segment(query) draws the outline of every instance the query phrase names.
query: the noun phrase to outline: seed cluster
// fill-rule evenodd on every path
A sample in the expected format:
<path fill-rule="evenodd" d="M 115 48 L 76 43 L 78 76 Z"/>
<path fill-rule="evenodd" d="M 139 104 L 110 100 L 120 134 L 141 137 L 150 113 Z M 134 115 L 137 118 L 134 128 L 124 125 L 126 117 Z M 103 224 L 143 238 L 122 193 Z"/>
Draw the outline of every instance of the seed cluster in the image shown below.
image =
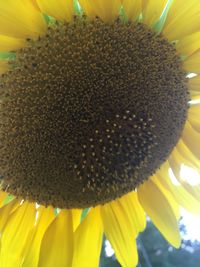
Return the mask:
<path fill-rule="evenodd" d="M 150 149 L 156 145 L 156 137 L 150 130 L 155 127 L 151 123 L 151 119 L 146 118 L 144 114 L 131 115 L 129 110 L 125 110 L 124 115 L 121 111 L 121 115 L 117 114 L 111 120 L 102 121 L 92 132 L 90 136 L 82 146 L 82 150 L 79 163 L 74 165 L 74 168 L 79 179 L 86 182 L 83 186 L 82 190 L 84 193 L 87 189 L 91 189 L 101 196 L 101 191 L 102 185 L 109 194 L 111 186 L 114 191 L 122 190 L 123 184 L 128 184 L 132 180 L 133 185 L 135 182 L 135 187 L 137 186 L 137 182 L 140 181 L 140 177 L 135 178 L 138 169 L 143 167 L 151 156 Z M 85 181 L 84 177 L 88 177 Z M 133 179 L 133 174 L 135 174 Z"/>
<path fill-rule="evenodd" d="M 82 208 L 104 203 L 114 199 L 134 189 L 152 174 L 167 157 L 179 139 L 187 114 L 188 90 L 180 59 L 174 47 L 163 37 L 155 33 L 142 24 L 124 23 L 118 20 L 111 24 L 105 24 L 98 19 L 92 21 L 82 18 L 69 23 L 56 23 L 50 26 L 45 36 L 39 37 L 37 41 L 27 40 L 27 47 L 20 50 L 16 53 L 16 59 L 10 63 L 11 70 L 1 77 L 0 88 L 0 143 L 0 174 L 3 179 L 3 187 L 11 193 L 29 200 L 43 204 L 63 208 Z"/>

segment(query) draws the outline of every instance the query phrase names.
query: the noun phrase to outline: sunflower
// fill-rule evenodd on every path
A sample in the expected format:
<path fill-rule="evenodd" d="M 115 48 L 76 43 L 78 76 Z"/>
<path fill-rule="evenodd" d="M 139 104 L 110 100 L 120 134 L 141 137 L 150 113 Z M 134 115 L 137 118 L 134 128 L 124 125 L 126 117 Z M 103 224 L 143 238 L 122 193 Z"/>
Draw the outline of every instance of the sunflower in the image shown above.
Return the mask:
<path fill-rule="evenodd" d="M 200 5 L 199 0 L 184 1 L 180 0 L 32 0 L 0 0 L 0 102 L 0 136 L 1 144 L 0 163 L 1 186 L 0 199 L 0 266 L 5 267 L 61 267 L 98 266 L 103 234 L 109 240 L 121 265 L 127 267 L 136 266 L 138 261 L 136 239 L 138 235 L 145 227 L 147 214 L 162 234 L 177 249 L 181 242 L 178 225 L 181 207 L 200 215 L 200 187 L 198 183 L 193 184 L 181 178 L 180 171 L 183 165 L 199 171 L 200 167 L 200 62 Z"/>

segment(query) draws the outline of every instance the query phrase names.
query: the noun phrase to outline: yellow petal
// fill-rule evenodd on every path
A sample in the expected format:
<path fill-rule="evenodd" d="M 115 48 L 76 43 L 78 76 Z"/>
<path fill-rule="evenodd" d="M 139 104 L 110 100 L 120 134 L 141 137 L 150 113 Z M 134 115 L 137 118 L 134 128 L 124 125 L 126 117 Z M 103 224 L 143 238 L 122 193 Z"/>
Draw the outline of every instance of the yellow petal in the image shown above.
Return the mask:
<path fill-rule="evenodd" d="M 38 4 L 37 5 L 37 0 L 21 0 L 24 1 L 30 1 L 36 9 L 40 11 Z"/>
<path fill-rule="evenodd" d="M 200 48 L 200 31 L 196 32 L 183 38 L 177 43 L 176 48 L 177 50 L 181 55 L 188 56 L 192 54 L 197 50 Z"/>
<path fill-rule="evenodd" d="M 185 190 L 182 186 L 173 184 L 169 175 L 170 174 L 167 174 L 165 170 L 163 173 L 163 169 L 161 166 L 161 168 L 157 173 L 157 175 L 161 184 L 167 189 L 171 192 L 177 202 L 178 203 L 184 208 L 190 212 L 194 213 L 195 214 L 200 214 L 200 202 L 195 199 L 192 195 Z"/>
<path fill-rule="evenodd" d="M 183 179 L 182 178 L 180 174 L 181 166 L 181 164 L 185 164 L 185 165 L 197 170 L 198 172 L 199 170 L 199 160 L 195 158 L 196 159 L 193 159 L 193 155 L 189 150 L 190 154 L 189 152 L 186 157 L 185 153 L 183 153 L 181 154 L 182 151 L 179 152 L 178 150 L 174 150 L 172 154 L 169 159 L 169 163 L 175 176 L 179 183 L 183 186 L 185 190 L 200 202 L 200 185 L 193 185 L 189 184 L 189 176 L 187 181 Z M 188 159 L 189 155 L 191 155 L 191 159 Z M 182 162 L 181 160 L 182 158 Z"/>
<path fill-rule="evenodd" d="M 200 185 L 195 186 L 188 183 L 187 181 L 183 180 L 180 174 L 180 169 L 181 165 L 177 163 L 177 156 L 173 151 L 173 155 L 169 158 L 169 163 L 172 170 L 174 174 L 174 175 L 178 181 L 187 192 L 194 198 L 199 202 L 200 202 Z M 186 166 L 188 166 L 187 164 Z"/>
<path fill-rule="evenodd" d="M 198 92 L 198 94 L 194 96 L 191 94 L 191 91 L 190 94 L 191 105 L 189 106 L 199 105 L 200 103 L 200 98 L 199 95 L 200 97 L 200 92 Z"/>
<path fill-rule="evenodd" d="M 142 0 L 142 10 L 145 10 L 146 8 L 147 3 L 148 5 L 149 0 Z"/>
<path fill-rule="evenodd" d="M 22 262 L 26 245 L 27 239 L 31 230 L 33 229 L 35 221 L 36 215 L 35 205 L 25 202 L 14 211 L 10 216 L 4 227 L 2 234 L 1 245 L 0 266 L 4 267 L 9 266 L 20 266 L 21 262 Z"/>
<path fill-rule="evenodd" d="M 0 51 L 4 52 L 9 51 L 14 51 L 21 48 L 25 46 L 26 43 L 25 40 L 21 39 L 14 38 L 2 35 L 0 35 Z"/>
<path fill-rule="evenodd" d="M 200 59 L 200 49 L 198 50 L 193 54 L 185 60 L 183 66 L 184 68 L 187 72 L 200 73 L 200 63 L 199 65 Z"/>
<path fill-rule="evenodd" d="M 196 115 L 198 116 L 195 115 L 195 116 L 190 112 L 191 108 L 190 107 L 188 114 L 188 120 L 193 129 L 195 129 L 199 134 L 200 132 L 200 122 L 199 118 L 200 114 Z"/>
<path fill-rule="evenodd" d="M 42 12 L 47 14 L 57 19 L 62 21 L 66 21 L 70 22 L 74 13 L 73 6 L 73 0 L 37 0 L 38 5 Z"/>
<path fill-rule="evenodd" d="M 119 14 L 120 9 L 121 5 L 121 0 L 94 0 L 96 1 L 90 0 L 90 5 L 96 14 L 98 16 L 105 22 L 110 22 L 114 21 Z"/>
<path fill-rule="evenodd" d="M 35 7 L 31 1 L 13 0 L 0 1 L 0 34 L 12 37 L 21 38 L 31 37 L 35 38 L 44 33 L 46 29 L 46 25 L 44 19 L 42 15 Z"/>
<path fill-rule="evenodd" d="M 171 167 L 177 179 L 178 177 L 179 179 L 180 175 L 181 165 L 183 164 L 198 171 L 198 169 L 195 163 L 194 161 L 194 163 L 190 160 L 189 160 L 181 154 L 179 152 L 176 148 L 174 148 L 168 159 L 169 163 L 170 163 L 170 167 Z"/>
<path fill-rule="evenodd" d="M 174 148 L 168 159 L 170 166 L 170 167 L 172 170 L 177 180 L 182 178 L 180 178 L 181 165 L 183 164 L 189 167 L 193 168 L 194 166 L 191 165 L 190 162 L 183 158 L 182 155 L 178 152 L 176 148 Z"/>
<path fill-rule="evenodd" d="M 103 229 L 100 213 L 99 207 L 96 207 L 91 209 L 86 217 L 81 224 L 80 224 L 75 233 L 75 237 L 74 253 L 72 267 L 89 267 L 87 266 L 98 267 L 99 265 L 99 259 L 102 245 Z"/>
<path fill-rule="evenodd" d="M 104 228 L 105 233 L 112 246 L 115 251 L 116 256 L 121 265 L 125 267 L 136 266 L 138 261 L 138 257 L 136 245 L 135 240 L 135 230 L 132 226 L 132 224 L 130 221 L 130 217 L 119 202 L 117 200 L 105 205 L 101 207 L 101 211 Z"/>
<path fill-rule="evenodd" d="M 140 14 L 141 14 L 142 8 L 142 0 L 123 0 L 123 5 L 125 12 L 125 13 L 128 18 L 128 19 L 133 21 L 137 20 Z"/>
<path fill-rule="evenodd" d="M 200 201 L 200 185 L 194 186 L 195 185 L 190 185 L 187 181 L 183 180 L 180 174 L 181 166 L 183 164 L 196 170 L 199 171 L 199 168 L 197 168 L 195 163 L 191 161 L 190 161 L 186 158 L 183 157 L 178 151 L 179 150 L 174 149 L 172 154 L 170 155 L 169 159 L 169 163 L 174 175 L 178 181 L 184 188 L 187 192 L 199 201 Z"/>
<path fill-rule="evenodd" d="M 171 186 L 172 190 L 171 190 L 174 196 L 174 197 L 181 206 L 185 209 L 194 214 L 196 214 L 200 215 L 200 202 L 194 198 L 194 196 L 187 192 L 189 191 L 185 190 L 186 189 L 180 186 L 175 186 L 173 185 Z"/>
<path fill-rule="evenodd" d="M 198 118 L 200 114 L 200 105 L 198 104 L 199 105 L 194 105 L 190 106 L 189 111 L 189 119 L 190 117 L 197 118 Z"/>
<path fill-rule="evenodd" d="M 145 213 L 140 204 L 138 200 L 137 192 L 131 192 L 116 200 L 123 209 L 127 217 L 129 222 L 130 222 L 131 226 L 132 229 L 135 230 L 135 238 L 138 234 L 138 233 L 144 230 L 146 226 L 146 217 Z"/>
<path fill-rule="evenodd" d="M 176 216 L 173 209 L 170 204 L 170 203 L 166 197 L 156 184 L 151 180 L 149 178 L 149 180 L 139 187 L 138 192 L 139 200 L 144 209 L 150 217 L 156 226 L 164 236 L 174 247 L 178 248 L 180 245 L 180 236 Z"/>
<path fill-rule="evenodd" d="M 79 2 L 81 6 L 86 14 L 90 19 L 93 19 L 95 16 L 96 15 L 94 10 L 93 9 L 91 5 L 91 0 L 79 0 Z"/>
<path fill-rule="evenodd" d="M 75 231 L 79 225 L 81 220 L 81 216 L 82 210 L 80 209 L 74 209 L 72 210 L 73 224 L 73 231 Z"/>
<path fill-rule="evenodd" d="M 0 75 L 4 73 L 9 70 L 9 65 L 7 60 L 0 60 Z"/>
<path fill-rule="evenodd" d="M 0 207 L 2 207 L 6 198 L 7 198 L 8 194 L 6 192 L 2 191 L 0 191 Z"/>
<path fill-rule="evenodd" d="M 200 99 L 200 92 L 199 91 L 191 90 L 190 89 L 190 94 L 191 100 L 195 100 L 193 99 L 197 97 L 199 101 Z"/>
<path fill-rule="evenodd" d="M 188 85 L 190 90 L 195 90 L 200 92 L 200 75 L 197 75 L 196 77 L 188 79 Z"/>
<path fill-rule="evenodd" d="M 163 12 L 166 5 L 168 1 L 169 0 L 153 0 L 155 1 L 149 0 L 145 0 L 145 6 L 144 4 L 142 13 L 143 15 L 143 22 L 149 26 L 151 27 L 152 26 L 158 21 Z"/>
<path fill-rule="evenodd" d="M 31 242 L 27 242 L 26 247 L 26 251 L 22 266 L 19 267 L 37 267 L 38 265 L 39 256 L 41 243 L 44 234 L 48 227 L 55 217 L 54 212 L 52 207 L 50 206 L 47 208 L 41 206 L 38 210 L 38 218 L 35 225 L 33 238 L 29 240 Z"/>
<path fill-rule="evenodd" d="M 182 138 L 185 143 L 195 156 L 200 160 L 200 133 L 199 133 L 193 129 L 189 122 L 186 122 L 184 128 L 183 132 L 182 133 Z"/>
<path fill-rule="evenodd" d="M 200 203 L 200 185 L 192 185 L 185 181 L 181 181 L 181 184 L 187 191 L 188 192 Z"/>
<path fill-rule="evenodd" d="M 61 210 L 61 211 L 54 221 L 50 225 L 45 233 L 41 244 L 41 248 L 39 260 L 38 267 L 44 267 L 67 266 L 71 266 L 72 257 L 73 251 L 73 229 L 72 214 L 70 210 Z"/>
<path fill-rule="evenodd" d="M 194 96 L 192 97 L 192 101 L 190 105 L 191 106 L 196 106 L 200 104 L 199 97 L 200 96 Z M 198 92 L 199 93 L 200 95 L 200 92 Z"/>
<path fill-rule="evenodd" d="M 179 220 L 180 218 L 180 207 L 178 203 L 171 192 L 171 191 L 164 187 L 159 178 L 159 175 L 155 174 L 150 178 L 153 182 L 163 194 L 167 200 L 173 210 L 173 214 L 176 216 L 176 220 Z M 163 177 L 164 177 L 169 174 L 167 173 L 163 173 Z"/>
<path fill-rule="evenodd" d="M 19 206 L 19 201 L 16 199 L 13 200 L 7 204 L 0 208 L 0 233 L 4 227 L 6 223 L 9 218 L 9 216 L 12 212 L 15 207 Z"/>
<path fill-rule="evenodd" d="M 199 30 L 200 18 L 200 5 L 199 0 L 192 0 L 188 1 L 178 0 L 174 0 L 169 11 L 164 27 L 163 32 L 166 37 L 170 40 L 177 40 L 195 32 Z"/>
<path fill-rule="evenodd" d="M 181 138 L 176 146 L 177 152 L 179 152 L 179 154 L 187 161 L 183 161 L 185 162 L 183 163 L 190 162 L 194 165 L 197 170 L 199 169 L 200 171 L 200 161 L 192 152 L 188 147 L 183 141 Z"/>

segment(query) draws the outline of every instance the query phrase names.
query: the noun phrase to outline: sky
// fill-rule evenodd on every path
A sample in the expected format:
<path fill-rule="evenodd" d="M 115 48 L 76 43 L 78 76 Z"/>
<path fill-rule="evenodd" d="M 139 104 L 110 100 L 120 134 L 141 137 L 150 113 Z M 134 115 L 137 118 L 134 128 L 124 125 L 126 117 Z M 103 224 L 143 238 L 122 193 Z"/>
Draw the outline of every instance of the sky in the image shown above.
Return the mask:
<path fill-rule="evenodd" d="M 182 210 L 181 213 L 183 217 L 183 223 L 186 227 L 187 234 L 186 232 L 186 234 L 183 238 L 187 240 L 196 241 L 194 240 L 200 241 L 200 216 L 196 216 L 190 213 L 185 210 Z"/>
<path fill-rule="evenodd" d="M 183 217 L 183 222 L 186 227 L 187 234 L 186 235 L 184 238 L 192 240 L 199 240 L 200 242 L 200 213 L 199 216 L 192 214 L 187 211 L 183 209 L 181 210 L 181 214 Z M 180 174 L 183 180 L 184 180 L 193 185 L 199 185 L 200 183 L 200 173 L 184 165 L 182 165 Z"/>

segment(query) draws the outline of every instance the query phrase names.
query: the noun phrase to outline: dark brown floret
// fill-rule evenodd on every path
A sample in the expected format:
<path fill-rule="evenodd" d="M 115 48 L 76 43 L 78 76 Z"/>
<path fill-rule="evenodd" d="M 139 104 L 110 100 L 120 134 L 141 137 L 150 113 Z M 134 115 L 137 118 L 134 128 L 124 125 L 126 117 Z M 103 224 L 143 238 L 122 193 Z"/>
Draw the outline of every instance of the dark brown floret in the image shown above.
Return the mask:
<path fill-rule="evenodd" d="M 97 19 L 91 23 L 84 19 L 80 19 L 68 24 L 60 23 L 50 26 L 45 36 L 41 37 L 36 41 L 27 40 L 27 46 L 16 53 L 16 60 L 11 63 L 12 70 L 1 78 L 0 137 L 1 146 L 0 153 L 0 174 L 3 179 L 3 187 L 13 194 L 43 204 L 57 206 L 61 208 L 82 208 L 104 203 L 114 199 L 134 189 L 152 174 L 165 160 L 179 139 L 184 124 L 186 119 L 188 98 L 186 82 L 180 59 L 174 47 L 165 39 L 142 24 L 124 23 L 117 21 L 110 26 Z"/>

